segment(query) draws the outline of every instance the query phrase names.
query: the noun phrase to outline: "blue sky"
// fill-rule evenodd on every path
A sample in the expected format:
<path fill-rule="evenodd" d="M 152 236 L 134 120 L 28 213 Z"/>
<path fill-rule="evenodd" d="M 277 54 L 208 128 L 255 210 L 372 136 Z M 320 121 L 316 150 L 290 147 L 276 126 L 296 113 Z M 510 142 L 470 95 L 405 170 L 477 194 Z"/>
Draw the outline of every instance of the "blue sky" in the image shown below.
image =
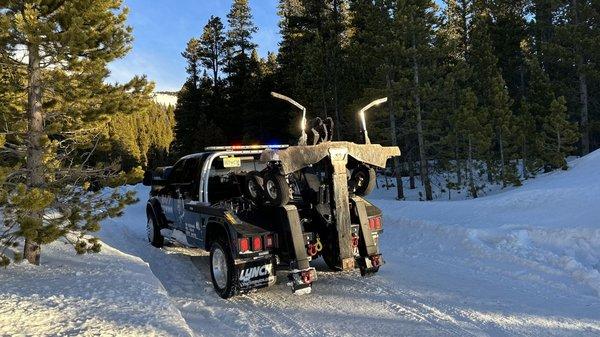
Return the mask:
<path fill-rule="evenodd" d="M 133 29 L 134 38 L 133 49 L 126 57 L 110 64 L 111 75 L 108 81 L 124 83 L 136 75 L 146 74 L 150 80 L 156 82 L 156 91 L 170 91 L 179 90 L 186 77 L 184 60 L 180 55 L 189 39 L 200 35 L 204 26 L 211 15 L 220 16 L 225 23 L 232 0 L 124 0 L 125 4 L 130 10 L 128 22 Z M 254 39 L 259 46 L 259 53 L 265 57 L 268 51 L 277 51 L 279 39 L 277 8 L 278 0 L 250 0 L 255 23 L 259 27 L 259 31 L 255 34 Z"/>

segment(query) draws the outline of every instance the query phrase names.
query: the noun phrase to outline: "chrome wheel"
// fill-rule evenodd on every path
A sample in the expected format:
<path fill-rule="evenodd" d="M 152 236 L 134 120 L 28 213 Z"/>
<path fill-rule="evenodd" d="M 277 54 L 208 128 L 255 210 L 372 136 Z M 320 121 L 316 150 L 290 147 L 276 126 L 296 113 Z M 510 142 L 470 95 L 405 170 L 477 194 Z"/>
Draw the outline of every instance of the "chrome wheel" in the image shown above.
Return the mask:
<path fill-rule="evenodd" d="M 250 196 L 253 198 L 257 198 L 259 193 L 259 188 L 258 184 L 255 180 L 251 180 L 248 184 L 248 191 L 250 192 Z"/>
<path fill-rule="evenodd" d="M 212 255 L 212 270 L 214 279 L 216 283 L 219 288 L 224 289 L 227 285 L 228 271 L 227 262 L 225 254 L 219 246 L 214 251 Z"/>
<path fill-rule="evenodd" d="M 146 231 L 147 229 L 147 236 L 150 243 L 154 242 L 154 232 L 155 234 L 154 227 L 154 223 L 152 219 L 150 217 L 147 222 Z"/>
<path fill-rule="evenodd" d="M 272 199 L 277 199 L 278 197 L 277 189 L 274 181 L 272 180 L 270 180 L 266 182 L 267 192 Z"/>

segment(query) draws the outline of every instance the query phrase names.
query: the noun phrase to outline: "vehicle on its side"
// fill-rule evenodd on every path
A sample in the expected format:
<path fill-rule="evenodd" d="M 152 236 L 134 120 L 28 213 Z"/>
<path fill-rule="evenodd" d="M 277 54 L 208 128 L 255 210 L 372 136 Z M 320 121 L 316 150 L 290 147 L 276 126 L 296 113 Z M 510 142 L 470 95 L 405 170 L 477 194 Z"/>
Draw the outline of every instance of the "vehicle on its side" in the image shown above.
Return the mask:
<path fill-rule="evenodd" d="M 147 229 L 149 242 L 156 247 L 162 247 L 166 241 L 176 242 L 187 247 L 204 249 L 210 252 L 210 268 L 213 287 L 222 298 L 275 284 L 278 271 L 286 271 L 288 283 L 296 294 L 309 293 L 317 275 L 310 262 L 321 255 L 329 268 L 337 271 L 359 269 L 363 276 L 376 273 L 384 262 L 378 244 L 379 236 L 383 230 L 382 211 L 363 198 L 373 190 L 376 178 L 374 168 L 384 168 L 388 158 L 401 154 L 397 147 L 384 147 L 370 143 L 365 131 L 366 144 L 331 141 L 332 121 L 324 123 L 317 121 L 312 129 L 314 145 L 306 145 L 307 138 L 304 132 L 299 145 L 210 147 L 203 152 L 183 157 L 172 166 L 145 173 L 144 184 L 152 187 L 147 205 Z"/>

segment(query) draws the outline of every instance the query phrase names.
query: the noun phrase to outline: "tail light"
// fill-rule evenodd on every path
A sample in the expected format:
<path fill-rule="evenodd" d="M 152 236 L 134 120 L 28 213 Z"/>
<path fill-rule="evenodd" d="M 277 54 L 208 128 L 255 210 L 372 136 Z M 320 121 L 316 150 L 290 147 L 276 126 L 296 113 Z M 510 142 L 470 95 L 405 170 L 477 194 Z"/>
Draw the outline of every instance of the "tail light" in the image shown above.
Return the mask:
<path fill-rule="evenodd" d="M 265 249 L 269 249 L 273 248 L 274 244 L 274 239 L 272 234 L 267 234 L 264 239 Z"/>
<path fill-rule="evenodd" d="M 244 237 L 239 239 L 239 248 L 240 252 L 245 252 L 250 250 L 250 246 L 249 239 Z"/>
<path fill-rule="evenodd" d="M 369 226 L 371 230 L 378 230 L 382 228 L 381 217 L 371 217 L 373 218 L 369 218 Z"/>
<path fill-rule="evenodd" d="M 255 251 L 261 251 L 262 249 L 262 240 L 260 236 L 254 236 L 252 240 L 252 250 Z"/>

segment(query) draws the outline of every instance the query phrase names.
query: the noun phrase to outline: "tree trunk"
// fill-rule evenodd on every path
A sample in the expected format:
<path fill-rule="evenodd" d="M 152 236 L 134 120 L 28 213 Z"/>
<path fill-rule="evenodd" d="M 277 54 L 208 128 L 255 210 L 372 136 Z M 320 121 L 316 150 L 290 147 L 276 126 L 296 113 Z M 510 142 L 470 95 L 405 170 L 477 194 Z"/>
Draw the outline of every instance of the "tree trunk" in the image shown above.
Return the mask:
<path fill-rule="evenodd" d="M 457 145 L 455 148 L 455 163 L 456 167 L 457 183 L 457 187 L 462 185 L 462 173 L 461 162 L 459 156 L 459 150 Z"/>
<path fill-rule="evenodd" d="M 590 152 L 589 129 L 588 95 L 588 89 L 587 85 L 586 76 L 580 69 L 579 72 L 579 84 L 580 90 L 581 112 L 581 127 L 582 149 L 582 155 L 586 155 Z"/>
<path fill-rule="evenodd" d="M 478 197 L 477 193 L 477 189 L 475 188 L 473 176 L 472 153 L 472 138 L 470 134 L 468 137 L 468 163 L 467 161 L 468 169 L 469 188 L 472 198 L 477 198 Z"/>
<path fill-rule="evenodd" d="M 414 98 L 415 110 L 417 118 L 417 134 L 419 150 L 420 164 L 420 170 L 421 180 L 425 188 L 426 201 L 430 201 L 433 200 L 431 183 L 428 176 L 428 165 L 425 150 L 424 138 L 420 96 L 419 89 L 420 88 L 419 67 L 416 55 L 416 38 L 413 32 L 412 40 L 413 44 L 413 59 L 414 85 Z"/>
<path fill-rule="evenodd" d="M 527 150 L 526 143 L 527 142 L 523 141 L 522 150 L 522 157 L 523 155 L 522 162 L 523 179 L 528 179 L 527 162 Z"/>
<path fill-rule="evenodd" d="M 398 146 L 396 124 L 396 116 L 395 105 L 393 97 L 392 88 L 392 81 L 390 71 L 386 72 L 386 84 L 388 95 L 389 118 L 390 120 L 390 135 L 392 143 L 392 146 Z M 396 179 L 397 195 L 397 200 L 402 200 L 405 198 L 402 179 L 400 165 L 400 161 L 398 157 L 394 157 L 393 161 L 393 165 L 394 175 Z"/>
<path fill-rule="evenodd" d="M 40 187 L 44 184 L 43 157 L 43 149 L 41 143 L 41 138 L 43 134 L 44 123 L 42 109 L 42 94 L 39 46 L 35 45 L 28 45 L 28 56 L 29 60 L 28 69 L 28 94 L 27 117 L 28 121 L 27 142 L 27 156 L 26 165 L 28 172 L 28 187 Z M 39 265 L 40 261 L 41 248 L 39 242 L 34 238 L 26 238 L 24 248 L 24 257 L 32 264 Z M 44 213 L 37 213 L 29 214 L 30 217 L 41 219 Z"/>
<path fill-rule="evenodd" d="M 581 49 L 581 45 L 576 41 L 576 55 L 577 71 L 580 95 L 581 113 L 580 120 L 582 147 L 582 155 L 587 155 L 590 151 L 589 126 L 589 103 L 587 79 L 584 70 L 584 61 Z M 571 0 L 571 4 L 574 12 L 574 24 L 577 30 L 580 26 L 578 4 L 577 0 Z"/>
<path fill-rule="evenodd" d="M 409 151 L 408 157 L 407 158 L 408 162 L 409 180 L 409 188 L 412 190 L 416 189 L 415 178 L 414 160 L 412 155 L 412 151 Z"/>
<path fill-rule="evenodd" d="M 499 131 L 498 134 L 499 145 L 500 159 L 501 163 L 500 166 L 500 172 L 503 186 L 505 186 L 505 182 L 506 178 L 505 173 L 505 163 L 504 150 L 502 132 L 503 131 Z"/>

